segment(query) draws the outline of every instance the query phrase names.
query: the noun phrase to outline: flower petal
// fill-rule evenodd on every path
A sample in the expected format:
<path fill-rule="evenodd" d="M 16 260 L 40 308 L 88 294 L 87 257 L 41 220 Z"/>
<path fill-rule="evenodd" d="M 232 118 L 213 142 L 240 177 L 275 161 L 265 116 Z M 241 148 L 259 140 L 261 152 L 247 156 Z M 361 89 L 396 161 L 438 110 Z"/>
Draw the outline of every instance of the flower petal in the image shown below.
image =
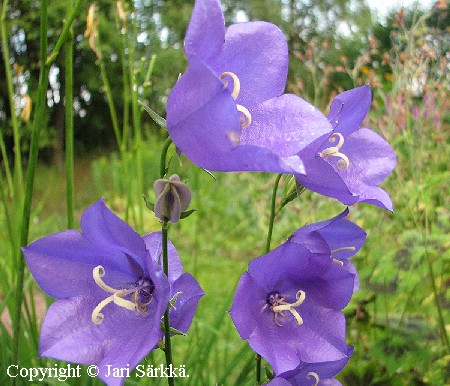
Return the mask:
<path fill-rule="evenodd" d="M 199 301 L 205 294 L 195 279 L 189 273 L 184 273 L 174 282 L 171 288 L 171 299 L 177 292 L 181 292 L 174 305 L 175 309 L 170 309 L 170 318 L 171 326 L 180 331 L 186 333 L 190 326 Z"/>
<path fill-rule="evenodd" d="M 223 14 L 218 0 L 197 0 L 194 6 L 190 22 L 185 37 L 184 44 L 186 55 L 189 59 L 195 57 L 202 60 L 205 60 L 213 56 L 217 55 L 220 51 L 224 42 L 225 30 L 225 24 Z"/>
<path fill-rule="evenodd" d="M 153 261 L 157 263 L 162 268 L 162 232 L 153 232 L 143 236 L 143 239 Z M 168 240 L 168 253 L 169 273 L 168 278 L 170 284 L 174 283 L 183 273 L 183 265 L 177 251 L 174 246 L 170 240 Z"/>
<path fill-rule="evenodd" d="M 94 325 L 91 320 L 91 313 L 97 304 L 94 298 L 89 296 L 80 296 L 69 299 L 58 300 L 49 308 L 42 327 L 39 351 L 41 356 L 48 357 L 83 364 L 97 364 L 100 371 L 99 377 L 110 385 L 123 384 L 123 378 L 106 377 L 108 364 L 111 367 L 125 367 L 134 368 L 146 354 L 154 348 L 162 335 L 159 321 L 166 306 L 159 307 L 152 303 L 147 316 L 138 316 L 133 312 L 112 304 L 105 307 L 104 311 L 105 317 L 101 325 Z"/>
<path fill-rule="evenodd" d="M 317 235 L 321 236 L 326 244 L 329 251 L 338 251 L 333 254 L 333 258 L 340 260 L 346 259 L 352 256 L 358 252 L 364 243 L 367 235 L 363 229 L 350 221 L 344 218 L 349 212 L 348 208 L 340 214 L 329 220 L 307 225 L 299 229 L 290 237 L 290 241 L 300 244 L 306 247 L 313 253 L 326 253 L 317 239 Z M 352 246 L 354 250 L 336 250 Z"/>
<path fill-rule="evenodd" d="M 251 109 L 252 123 L 249 128 L 242 131 L 241 144 L 250 144 L 266 148 L 281 156 L 289 156 L 297 154 L 304 148 L 315 140 L 330 133 L 333 129 L 324 115 L 313 106 L 299 97 L 291 94 L 284 94 L 284 95 L 264 102 Z"/>
<path fill-rule="evenodd" d="M 334 99 L 329 110 L 328 118 L 335 131 L 341 133 L 344 137 L 359 129 L 370 108 L 371 102 L 371 92 L 369 84 L 340 93 Z"/>
<path fill-rule="evenodd" d="M 332 197 L 337 199 L 346 205 L 354 205 L 358 200 L 358 196 L 351 191 L 342 177 L 329 162 L 319 156 L 316 152 L 312 150 L 312 147 L 309 147 L 300 153 L 300 157 L 304 160 L 306 175 L 296 175 L 296 179 L 301 185 L 310 190 L 316 192 L 325 196 Z"/>
<path fill-rule="evenodd" d="M 261 21 L 234 24 L 227 28 L 225 36 L 225 43 L 222 50 L 218 56 L 210 58 L 207 63 L 219 75 L 227 71 L 232 72 L 237 75 L 240 81 L 241 90 L 236 102 L 248 108 L 267 100 L 278 96 L 283 93 L 286 83 L 288 68 L 288 49 L 286 39 L 282 31 L 273 24 Z"/>
<path fill-rule="evenodd" d="M 125 283 L 132 282 L 136 279 L 124 253 L 117 248 L 100 245 L 95 245 L 80 232 L 73 230 L 69 230 L 44 237 L 23 248 L 24 255 L 31 273 L 44 292 L 55 298 L 65 298 L 91 292 L 93 288 L 97 287 L 93 278 L 93 269 L 100 264 L 105 268 L 108 282 L 113 287 Z"/>
<path fill-rule="evenodd" d="M 109 209 L 105 204 L 103 198 L 86 209 L 83 214 L 81 220 L 81 228 L 88 239 L 94 244 L 99 245 L 114 246 L 119 248 L 136 256 L 140 256 L 140 265 L 144 265 L 143 256 L 145 256 L 145 246 L 140 235 L 136 232 L 132 228 Z"/>
<path fill-rule="evenodd" d="M 197 61 L 193 60 L 184 74 L 175 85 L 169 97 L 167 107 L 167 124 L 169 133 L 176 146 L 193 162 L 203 167 L 209 168 L 203 165 L 211 163 L 220 165 L 220 155 L 228 152 L 236 146 L 230 138 L 240 137 L 241 129 L 236 105 L 229 91 L 225 88 L 223 83 L 204 65 Z M 218 160 L 213 158 L 216 153 Z"/>
<path fill-rule="evenodd" d="M 229 312 L 235 326 L 242 340 L 247 340 L 256 328 L 256 321 L 261 315 L 262 308 L 265 306 L 265 302 L 260 300 L 267 296 L 266 291 L 265 291 L 257 286 L 252 277 L 248 272 L 244 272 L 241 277 L 237 286 L 232 306 Z"/>
<path fill-rule="evenodd" d="M 368 202 L 381 207 L 392 211 L 392 203 L 390 198 L 386 192 L 377 186 L 389 175 L 394 168 L 396 163 L 396 156 L 390 145 L 381 137 L 370 129 L 362 128 L 348 137 L 341 151 L 346 154 L 351 161 L 348 169 L 340 173 L 342 177 L 354 194 L 359 195 L 359 201 Z"/>
<path fill-rule="evenodd" d="M 169 98 L 167 110 L 167 118 L 169 134 L 176 145 L 193 163 L 205 169 L 217 171 L 263 171 L 281 173 L 304 173 L 303 164 L 297 155 L 286 157 L 277 155 L 271 150 L 247 144 L 239 145 L 241 129 L 235 102 L 221 81 L 217 79 L 207 67 L 197 61 L 193 61 L 186 72 L 175 86 Z"/>

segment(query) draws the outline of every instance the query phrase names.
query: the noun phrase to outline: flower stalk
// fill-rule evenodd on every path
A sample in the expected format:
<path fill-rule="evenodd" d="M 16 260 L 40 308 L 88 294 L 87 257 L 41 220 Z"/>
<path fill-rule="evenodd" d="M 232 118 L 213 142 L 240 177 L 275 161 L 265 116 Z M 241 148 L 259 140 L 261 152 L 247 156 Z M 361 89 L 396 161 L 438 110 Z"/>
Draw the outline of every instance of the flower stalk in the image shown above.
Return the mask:
<path fill-rule="evenodd" d="M 173 362 L 172 357 L 171 340 L 170 321 L 170 317 L 169 313 L 170 309 L 170 304 L 166 310 L 164 314 L 164 330 L 165 340 L 164 349 L 167 367 L 171 368 Z M 168 275 L 168 224 L 167 222 L 163 222 L 162 227 L 162 248 L 163 266 L 163 270 L 167 277 Z M 168 382 L 169 386 L 174 386 L 174 378 L 168 376 Z"/>
<path fill-rule="evenodd" d="M 164 328 L 164 350 L 166 361 L 166 365 L 170 368 L 173 362 L 172 355 L 171 341 L 170 322 L 170 303 L 165 311 L 163 320 Z M 162 249 L 163 271 L 166 276 L 168 276 L 169 269 L 168 254 L 168 221 L 162 221 Z M 166 172 L 166 161 L 168 149 L 172 142 L 169 136 L 168 139 L 164 142 L 161 154 L 160 171 L 160 178 L 163 178 Z M 174 378 L 168 377 L 168 382 L 169 386 L 174 386 Z"/>
<path fill-rule="evenodd" d="M 73 102 L 73 29 L 70 25 L 69 32 L 70 37 L 65 43 L 65 125 L 65 156 L 66 178 L 66 192 L 67 220 L 68 228 L 74 228 L 74 125 Z M 73 6 L 72 1 L 67 1 L 67 14 L 70 15 Z"/>
<path fill-rule="evenodd" d="M 274 220 L 277 213 L 276 208 L 276 198 L 279 184 L 283 174 L 278 174 L 275 180 L 272 193 L 271 202 L 269 222 L 268 231 L 266 240 L 266 244 L 265 253 L 270 252 L 271 241 L 273 232 Z M 256 379 L 257 385 L 261 385 L 261 357 L 258 353 L 256 356 Z"/>

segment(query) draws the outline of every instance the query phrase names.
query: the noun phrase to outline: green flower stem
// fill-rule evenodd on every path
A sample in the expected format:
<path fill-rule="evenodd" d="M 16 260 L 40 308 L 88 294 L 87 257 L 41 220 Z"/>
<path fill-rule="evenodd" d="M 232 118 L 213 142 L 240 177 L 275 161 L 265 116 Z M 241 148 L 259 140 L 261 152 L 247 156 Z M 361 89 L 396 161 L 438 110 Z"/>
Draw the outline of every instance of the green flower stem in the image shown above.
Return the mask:
<path fill-rule="evenodd" d="M 76 0 L 74 5 L 70 12 L 69 12 L 61 33 L 58 39 L 52 52 L 44 62 L 46 67 L 50 67 L 54 63 L 59 53 L 61 48 L 68 38 L 68 36 L 71 32 L 71 28 L 74 20 L 77 15 L 82 4 L 83 0 Z"/>
<path fill-rule="evenodd" d="M 276 199 L 278 188 L 282 175 L 283 174 L 278 174 L 276 178 L 274 183 L 271 201 L 271 207 L 269 221 L 268 231 L 267 235 L 265 253 L 270 253 L 270 248 L 273 231 L 274 221 L 275 217 L 278 212 L 276 210 Z M 258 353 L 256 356 L 256 379 L 257 385 L 261 385 L 261 357 Z"/>
<path fill-rule="evenodd" d="M 164 177 L 166 173 L 166 163 L 167 153 L 172 141 L 170 137 L 168 137 L 164 143 L 163 146 L 161 154 L 160 171 L 160 178 L 164 178 Z"/>
<path fill-rule="evenodd" d="M 272 197 L 271 202 L 271 211 L 269 220 L 268 235 L 267 233 L 266 246 L 265 253 L 271 252 L 270 251 L 271 239 L 272 237 L 274 221 L 276 214 L 276 197 L 279 183 L 282 176 L 282 174 L 278 174 L 275 181 L 273 189 Z"/>
<path fill-rule="evenodd" d="M 134 133 L 134 145 L 136 161 L 136 182 L 139 195 L 144 194 L 145 190 L 142 154 L 142 134 L 140 110 L 138 102 L 138 85 L 136 80 L 135 57 L 135 51 L 138 31 L 137 30 L 137 25 L 138 21 L 134 20 L 132 24 L 132 38 L 128 47 L 129 77 L 131 88 L 130 87 L 132 121 Z M 143 208 L 141 204 L 139 207 L 139 223 L 142 228 L 143 226 Z"/>
<path fill-rule="evenodd" d="M 172 355 L 171 341 L 170 322 L 170 305 L 168 305 L 164 315 L 164 329 L 165 341 L 164 350 L 166 359 L 166 363 L 169 368 L 173 364 Z M 164 274 L 168 277 L 169 268 L 168 255 L 168 222 L 164 221 L 162 224 L 162 248 L 163 268 Z M 163 145 L 161 153 L 160 166 L 160 178 L 164 178 L 166 167 L 166 161 L 168 149 L 172 142 L 169 136 Z M 169 386 L 174 386 L 174 378 L 168 377 L 168 382 Z"/>
<path fill-rule="evenodd" d="M 125 137 L 123 140 L 121 137 L 118 118 L 111 89 L 106 70 L 104 62 L 102 57 L 99 57 L 98 60 L 103 86 L 106 96 L 113 128 L 120 153 L 123 154 L 125 147 Z"/>
<path fill-rule="evenodd" d="M 47 0 L 42 0 L 40 4 L 40 61 L 41 65 L 39 79 L 37 100 L 34 118 L 32 125 L 32 130 L 28 165 L 26 177 L 25 196 L 24 195 L 20 239 L 20 245 L 25 246 L 28 242 L 28 236 L 31 213 L 31 208 L 35 174 L 38 156 L 40 132 L 45 125 L 46 97 L 50 67 L 53 61 L 46 60 L 48 46 L 47 41 L 48 23 Z M 17 265 L 16 298 L 15 305 L 16 307 L 12 316 L 13 326 L 12 363 L 18 364 L 21 329 L 22 306 L 24 294 L 23 290 L 25 279 L 25 260 L 20 248 L 16 248 L 15 254 Z M 79 10 L 82 0 L 77 0 L 63 28 L 63 31 L 58 41 L 61 41 L 60 46 L 66 40 L 72 23 Z M 54 55 L 55 60 L 58 51 L 55 46 Z M 14 385 L 17 378 L 14 378 L 13 383 Z"/>
<path fill-rule="evenodd" d="M 41 128 L 45 125 L 45 117 L 46 95 L 48 83 L 49 67 L 45 63 L 47 52 L 47 33 L 48 29 L 47 8 L 47 0 L 42 0 L 40 6 L 40 16 L 41 20 L 40 27 L 40 60 L 41 66 L 40 71 L 38 91 L 38 96 L 32 128 L 32 132 L 29 158 L 29 162 L 27 170 L 25 194 L 23 206 L 21 231 L 20 236 L 20 245 L 26 245 L 27 243 L 30 219 L 31 215 L 31 205 L 34 182 L 35 172 L 39 147 L 39 140 Z M 12 317 L 13 331 L 12 363 L 17 365 L 19 356 L 19 348 L 21 329 L 22 304 L 24 295 L 23 290 L 25 278 L 25 261 L 20 248 L 15 253 L 17 264 L 16 299 L 15 303 L 16 307 L 15 311 Z M 12 382 L 15 383 L 16 379 L 15 377 Z"/>
<path fill-rule="evenodd" d="M 5 22 L 6 16 L 6 12 L 8 5 L 8 0 L 4 0 L 0 17 L 0 24 L 1 44 L 5 49 L 2 50 L 3 56 L 3 60 L 5 64 L 5 72 L 10 109 L 11 121 L 13 130 L 14 152 L 14 171 L 15 189 L 12 189 L 13 185 L 11 181 L 10 172 L 7 167 L 7 176 L 11 191 L 10 194 L 17 193 L 17 202 L 22 203 L 23 195 L 23 186 L 22 163 L 21 157 L 20 136 L 19 128 L 16 113 L 14 97 L 14 90 L 13 81 L 11 73 L 9 51 L 6 47 L 9 47 Z M 7 160 L 5 157 L 2 159 Z"/>
<path fill-rule="evenodd" d="M 69 33 L 69 39 L 67 39 L 65 46 L 65 131 L 65 155 L 66 177 L 66 194 L 67 218 L 68 228 L 74 228 L 74 140 L 74 127 L 73 104 L 73 28 L 70 26 Z M 72 9 L 72 0 L 68 0 L 67 3 L 67 15 L 70 16 Z"/>
<path fill-rule="evenodd" d="M 166 361 L 166 365 L 170 368 L 173 362 L 172 357 L 171 341 L 170 322 L 170 317 L 169 313 L 170 309 L 170 306 L 168 306 L 165 312 L 164 317 L 164 328 L 165 340 L 164 349 Z M 162 228 L 162 247 L 163 267 L 163 271 L 168 278 L 168 223 L 163 221 Z M 168 382 L 169 386 L 174 386 L 174 378 L 168 376 Z"/>

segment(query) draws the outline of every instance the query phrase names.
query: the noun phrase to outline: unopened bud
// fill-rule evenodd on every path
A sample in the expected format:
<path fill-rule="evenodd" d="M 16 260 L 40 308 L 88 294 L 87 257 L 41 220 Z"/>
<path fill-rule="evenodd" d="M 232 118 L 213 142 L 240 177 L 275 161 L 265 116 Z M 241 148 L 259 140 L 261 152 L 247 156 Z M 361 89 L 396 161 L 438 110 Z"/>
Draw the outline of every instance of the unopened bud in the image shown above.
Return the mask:
<path fill-rule="evenodd" d="M 159 179 L 155 181 L 154 186 L 156 197 L 156 202 L 154 208 L 155 215 L 163 221 L 169 221 L 173 223 L 179 221 L 181 215 L 188 207 L 191 201 L 191 192 L 187 185 L 180 181 L 179 175 L 174 174 L 167 179 Z"/>

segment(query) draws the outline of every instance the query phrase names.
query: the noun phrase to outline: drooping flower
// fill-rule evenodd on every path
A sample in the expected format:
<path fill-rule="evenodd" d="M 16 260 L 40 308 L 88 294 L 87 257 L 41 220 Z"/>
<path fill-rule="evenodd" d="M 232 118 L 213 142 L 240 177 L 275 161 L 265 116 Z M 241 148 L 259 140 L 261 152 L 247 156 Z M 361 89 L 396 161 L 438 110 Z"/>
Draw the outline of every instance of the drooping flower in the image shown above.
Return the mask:
<path fill-rule="evenodd" d="M 392 202 L 388 194 L 379 186 L 391 172 L 394 168 L 396 163 L 396 156 L 390 145 L 380 136 L 368 128 L 361 128 L 362 123 L 369 110 L 371 102 L 371 93 L 369 84 L 340 93 L 332 102 L 328 118 L 334 129 L 332 134 L 325 140 L 319 139 L 302 150 L 299 154 L 305 165 L 306 175 L 296 175 L 298 182 L 306 188 L 326 196 L 334 197 L 346 205 L 351 205 L 357 202 L 365 202 L 392 211 L 393 209 Z"/>
<path fill-rule="evenodd" d="M 348 357 L 349 348 L 346 344 L 345 318 L 341 311 L 348 303 L 354 291 L 355 273 L 340 263 L 348 254 L 360 248 L 358 244 L 336 252 L 341 254 L 338 258 L 334 257 L 334 251 L 330 248 L 342 244 L 335 237 L 342 222 L 342 214 L 326 223 L 318 223 L 305 230 L 301 229 L 282 245 L 265 255 L 250 262 L 248 270 L 241 276 L 230 312 L 233 321 L 242 339 L 248 340 L 250 347 L 268 361 L 277 375 L 296 369 L 303 363 L 313 364 L 343 360 Z M 351 231 L 351 227 L 346 228 Z"/>
<path fill-rule="evenodd" d="M 337 374 L 344 368 L 353 352 L 353 348 L 349 348 L 347 356 L 342 359 L 335 361 L 312 364 L 308 363 L 303 363 L 294 370 L 281 374 L 270 381 L 266 386 L 338 386 L 342 385 L 339 381 L 333 378 Z"/>
<path fill-rule="evenodd" d="M 188 61 L 188 68 L 175 85 L 169 97 L 167 105 L 167 125 L 170 136 L 178 148 L 194 163 L 203 168 L 216 171 L 264 171 L 282 173 L 304 173 L 303 165 L 298 153 L 309 143 L 330 133 L 332 129 L 328 121 L 316 108 L 297 96 L 289 94 L 282 95 L 286 83 L 288 67 L 288 55 L 286 39 L 283 34 L 275 25 L 260 21 L 234 24 L 225 29 L 223 14 L 218 0 L 197 0 L 185 38 L 185 50 Z"/>
<path fill-rule="evenodd" d="M 39 355 L 81 364 L 97 364 L 99 371 L 98 376 L 109 385 L 123 385 L 123 377 L 108 376 L 108 366 L 133 369 L 144 356 L 154 349 L 163 334 L 160 328 L 161 319 L 172 296 L 179 292 L 175 304 L 174 327 L 182 331 L 187 331 L 202 289 L 189 274 L 182 274 L 182 265 L 173 247 L 169 245 L 169 280 L 164 274 L 158 262 L 160 247 L 155 246 L 154 239 L 160 234 L 152 234 L 142 237 L 106 207 L 101 199 L 84 211 L 81 221 L 81 231 L 68 230 L 39 239 L 23 249 L 29 269 L 42 290 L 50 296 L 59 299 L 48 308 L 42 327 L 39 348 Z"/>
<path fill-rule="evenodd" d="M 173 223 L 179 221 L 182 212 L 187 209 L 191 201 L 191 192 L 187 185 L 180 181 L 179 175 L 174 174 L 167 179 L 159 179 L 155 181 L 154 186 L 156 198 L 156 201 L 154 209 L 155 215 L 163 221 L 170 221 Z"/>

